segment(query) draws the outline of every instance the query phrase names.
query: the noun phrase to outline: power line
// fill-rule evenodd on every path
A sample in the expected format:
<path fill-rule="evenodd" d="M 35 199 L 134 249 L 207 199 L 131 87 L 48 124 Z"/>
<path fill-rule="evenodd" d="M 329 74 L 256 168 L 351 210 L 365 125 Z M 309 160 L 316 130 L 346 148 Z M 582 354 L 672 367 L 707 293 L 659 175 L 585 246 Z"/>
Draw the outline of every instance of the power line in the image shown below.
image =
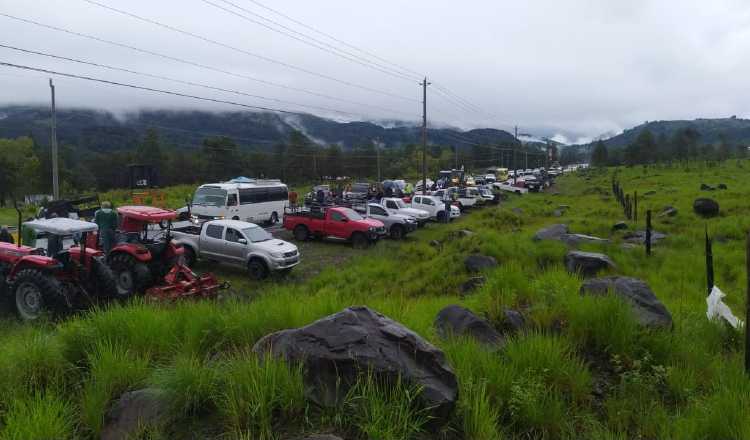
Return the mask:
<path fill-rule="evenodd" d="M 271 23 L 281 28 L 300 36 L 299 37 L 261 22 L 220 5 L 210 0 L 201 0 L 205 3 L 231 14 L 275 32 L 339 57 L 358 64 L 381 72 L 397 78 L 412 82 L 419 81 L 413 77 L 410 77 L 387 67 L 385 67 L 350 52 L 342 50 L 332 45 L 303 33 L 297 31 L 287 26 L 242 7 L 228 0 L 219 0 L 237 9 Z"/>
<path fill-rule="evenodd" d="M 191 32 L 157 21 L 100 3 L 94 0 L 81 0 L 88 3 L 132 18 L 147 23 L 184 35 L 221 47 L 240 53 L 294 70 L 352 87 L 402 100 L 412 101 L 413 99 L 400 95 L 359 84 L 325 74 L 317 72 L 279 60 L 249 51 Z"/>
<path fill-rule="evenodd" d="M 225 70 L 204 64 L 145 49 L 121 43 L 55 26 L 46 24 L 32 20 L 11 15 L 0 12 L 1 16 L 40 27 L 76 36 L 142 53 L 211 71 L 221 73 L 226 75 L 249 80 L 284 89 L 294 91 L 328 99 L 349 104 L 363 106 L 393 113 L 410 114 L 402 111 L 346 99 L 283 84 L 274 82 L 251 76 Z"/>
<path fill-rule="evenodd" d="M 397 68 L 404 72 L 408 72 L 419 78 L 423 77 L 424 74 L 410 69 L 389 61 L 363 49 L 348 43 L 329 34 L 319 30 L 299 20 L 293 18 L 256 0 L 247 0 L 254 4 L 305 28 L 336 42 L 373 58 Z"/>
<path fill-rule="evenodd" d="M 48 57 L 77 63 L 122 72 L 163 80 L 229 93 L 287 104 L 350 115 L 358 115 L 353 113 L 343 111 L 331 108 L 305 104 L 257 95 L 235 90 L 212 86 L 210 85 L 177 79 L 165 76 L 147 73 L 119 67 L 73 58 L 27 49 L 20 48 L 0 43 L 0 47 L 26 53 Z"/>
<path fill-rule="evenodd" d="M 67 73 L 46 69 L 29 66 L 14 64 L 0 61 L 0 66 L 3 66 L 32 71 L 40 72 L 67 77 L 112 85 L 129 88 L 176 96 L 218 103 L 222 103 L 252 109 L 276 112 L 288 114 L 298 115 L 301 113 L 267 107 L 252 105 L 213 98 L 203 97 L 184 93 L 153 88 L 92 77 Z"/>

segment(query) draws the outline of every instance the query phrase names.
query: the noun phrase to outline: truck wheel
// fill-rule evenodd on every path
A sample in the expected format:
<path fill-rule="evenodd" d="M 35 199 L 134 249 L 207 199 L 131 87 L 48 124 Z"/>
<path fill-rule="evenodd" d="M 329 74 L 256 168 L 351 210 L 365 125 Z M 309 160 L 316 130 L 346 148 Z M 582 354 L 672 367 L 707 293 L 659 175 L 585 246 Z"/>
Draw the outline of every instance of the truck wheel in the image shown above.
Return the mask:
<path fill-rule="evenodd" d="M 294 229 L 293 233 L 295 240 L 300 241 L 306 241 L 309 237 L 309 231 L 307 227 L 303 225 L 297 225 Z"/>
<path fill-rule="evenodd" d="M 100 296 L 104 296 L 114 298 L 119 296 L 119 291 L 116 279 L 111 269 L 99 258 L 93 258 L 91 264 L 93 281 L 95 285 L 97 292 Z"/>
<path fill-rule="evenodd" d="M 48 303 L 52 303 L 56 299 L 63 297 L 62 287 L 58 280 L 51 276 L 35 269 L 25 269 L 20 271 L 13 281 L 12 287 L 15 297 L 16 312 L 20 318 L 26 321 L 30 321 L 35 320 L 41 317 Z"/>
<path fill-rule="evenodd" d="M 196 264 L 197 258 L 195 251 L 190 247 L 185 245 L 183 245 L 184 252 L 183 255 L 184 261 L 187 266 L 191 268 Z"/>
<path fill-rule="evenodd" d="M 446 212 L 444 211 L 440 211 L 439 213 L 438 211 L 437 218 L 438 222 L 443 223 L 445 222 L 446 216 Z"/>
<path fill-rule="evenodd" d="M 277 212 L 273 212 L 271 215 L 269 222 L 272 225 L 274 225 L 278 223 L 279 221 L 279 217 Z"/>
<path fill-rule="evenodd" d="M 148 286 L 150 278 L 150 272 L 147 266 L 143 263 L 137 261 L 127 254 L 116 254 L 110 260 L 109 265 L 115 276 L 119 298 L 129 297 L 138 292 L 142 291 Z"/>
<path fill-rule="evenodd" d="M 369 246 L 370 242 L 364 234 L 360 232 L 355 232 L 351 238 L 352 244 L 355 249 L 365 249 Z"/>
<path fill-rule="evenodd" d="M 248 267 L 248 271 L 251 278 L 255 280 L 261 280 L 267 277 L 268 273 L 268 269 L 264 261 L 257 258 L 249 260 Z"/>
<path fill-rule="evenodd" d="M 391 227 L 390 233 L 390 237 L 393 239 L 398 240 L 403 239 L 405 235 L 403 226 L 399 224 L 396 224 Z"/>

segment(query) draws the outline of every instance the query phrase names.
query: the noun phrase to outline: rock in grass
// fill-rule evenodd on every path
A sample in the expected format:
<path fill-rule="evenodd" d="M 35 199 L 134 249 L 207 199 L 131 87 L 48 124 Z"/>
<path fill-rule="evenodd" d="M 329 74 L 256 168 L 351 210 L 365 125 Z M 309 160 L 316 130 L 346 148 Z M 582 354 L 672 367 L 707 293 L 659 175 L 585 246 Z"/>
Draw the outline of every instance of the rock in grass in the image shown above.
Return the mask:
<path fill-rule="evenodd" d="M 466 257 L 464 261 L 465 266 L 467 270 L 471 273 L 475 273 L 480 272 L 484 270 L 494 268 L 498 266 L 497 260 L 491 256 L 482 255 L 478 254 L 474 254 Z"/>
<path fill-rule="evenodd" d="M 646 236 L 646 231 L 642 230 L 627 232 L 623 237 L 623 240 L 628 243 L 637 244 L 645 244 Z M 651 243 L 654 244 L 666 238 L 667 234 L 652 230 L 651 233 Z"/>
<path fill-rule="evenodd" d="M 616 269 L 615 265 L 607 255 L 599 253 L 595 253 L 576 251 L 569 251 L 564 258 L 565 265 L 567 270 L 572 273 L 580 273 L 585 276 L 592 276 L 601 270 L 610 269 Z"/>
<path fill-rule="evenodd" d="M 612 230 L 624 230 L 628 228 L 627 222 L 621 221 L 616 223 L 612 226 Z"/>
<path fill-rule="evenodd" d="M 580 288 L 580 295 L 604 295 L 613 294 L 627 301 L 634 313 L 638 322 L 643 326 L 650 327 L 668 328 L 672 326 L 672 317 L 667 308 L 663 305 L 645 282 L 635 278 L 613 276 L 586 280 Z"/>
<path fill-rule="evenodd" d="M 328 434 L 314 434 L 316 435 L 311 435 L 303 438 L 299 438 L 295 440 L 343 440 L 342 438 L 334 435 Z"/>
<path fill-rule="evenodd" d="M 456 337 L 468 336 L 485 345 L 497 347 L 504 343 L 504 339 L 500 333 L 496 330 L 485 320 L 479 317 L 469 310 L 458 305 L 449 305 L 441 310 L 438 314 L 434 323 L 436 329 L 439 336 L 443 338 L 447 338 L 451 336 L 458 336 Z"/>
<path fill-rule="evenodd" d="M 442 244 L 440 241 L 436 240 L 431 240 L 429 243 L 430 246 L 439 248 L 440 246 L 441 248 Z"/>
<path fill-rule="evenodd" d="M 589 235 L 581 234 L 563 234 L 559 239 L 569 246 L 573 247 L 577 246 L 582 243 L 599 243 L 601 244 L 610 242 L 608 241 L 610 240 L 602 238 Z"/>
<path fill-rule="evenodd" d="M 565 224 L 555 224 L 548 227 L 541 229 L 537 231 L 533 238 L 535 241 L 548 240 L 560 240 L 562 236 L 568 233 L 568 226 Z"/>
<path fill-rule="evenodd" d="M 563 215 L 564 211 L 559 209 L 555 209 L 553 212 L 553 216 L 556 217 L 561 217 Z"/>
<path fill-rule="evenodd" d="M 524 213 L 523 209 L 522 209 L 518 207 L 513 207 L 511 211 L 517 215 L 522 215 Z"/>
<path fill-rule="evenodd" d="M 655 195 L 656 193 L 656 191 L 654 190 L 650 190 L 646 192 L 645 191 L 644 195 L 647 196 Z"/>
<path fill-rule="evenodd" d="M 449 234 L 449 236 L 453 238 L 458 238 L 469 237 L 475 234 L 474 233 L 474 232 L 470 230 L 466 229 L 461 230 L 454 231 Z"/>
<path fill-rule="evenodd" d="M 358 379 L 370 373 L 378 380 L 395 382 L 399 377 L 407 383 L 421 388 L 421 397 L 426 407 L 432 408 L 432 414 L 441 420 L 450 416 L 458 398 L 458 385 L 456 376 L 446 361 L 443 352 L 403 325 L 365 306 L 355 306 L 321 319 L 301 328 L 285 330 L 265 336 L 256 343 L 252 350 L 262 358 L 268 356 L 284 359 L 293 364 L 302 364 L 306 398 L 319 405 L 329 407 L 340 404 Z"/>
<path fill-rule="evenodd" d="M 486 280 L 485 276 L 475 276 L 468 279 L 468 280 L 461 284 L 460 289 L 460 293 L 462 297 L 468 295 L 485 284 Z"/>
<path fill-rule="evenodd" d="M 162 390 L 153 388 L 146 388 L 122 394 L 107 413 L 101 435 L 101 440 L 124 440 L 132 438 L 143 427 L 157 425 L 164 421 L 168 414 L 168 403 Z"/>
<path fill-rule="evenodd" d="M 700 187 L 701 190 L 706 191 L 715 191 L 713 190 L 717 189 L 712 186 L 708 185 L 704 183 L 702 183 Z"/>
<path fill-rule="evenodd" d="M 678 212 L 677 209 L 671 206 L 665 206 L 662 211 L 658 214 L 658 217 L 672 217 L 676 216 Z"/>
<path fill-rule="evenodd" d="M 721 183 L 718 185 L 718 189 L 723 190 L 727 190 L 728 188 L 726 184 L 722 183 Z"/>
<path fill-rule="evenodd" d="M 694 201 L 693 205 L 693 209 L 695 213 L 703 217 L 713 217 L 719 215 L 719 204 L 715 200 L 708 198 L 699 198 Z"/>
<path fill-rule="evenodd" d="M 504 333 L 515 333 L 519 332 L 524 329 L 525 324 L 525 320 L 522 314 L 516 310 L 508 309 L 503 310 L 503 318 L 501 324 L 501 331 Z"/>

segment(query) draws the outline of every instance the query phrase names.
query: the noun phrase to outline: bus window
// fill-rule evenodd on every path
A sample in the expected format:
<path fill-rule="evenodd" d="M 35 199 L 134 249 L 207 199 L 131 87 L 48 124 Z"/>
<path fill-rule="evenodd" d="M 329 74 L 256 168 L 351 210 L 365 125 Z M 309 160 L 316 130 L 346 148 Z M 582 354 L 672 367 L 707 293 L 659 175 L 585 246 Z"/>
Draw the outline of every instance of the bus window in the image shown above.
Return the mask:
<path fill-rule="evenodd" d="M 237 194 L 229 194 L 227 200 L 227 206 L 229 207 L 233 206 L 237 206 L 238 203 L 237 198 Z"/>

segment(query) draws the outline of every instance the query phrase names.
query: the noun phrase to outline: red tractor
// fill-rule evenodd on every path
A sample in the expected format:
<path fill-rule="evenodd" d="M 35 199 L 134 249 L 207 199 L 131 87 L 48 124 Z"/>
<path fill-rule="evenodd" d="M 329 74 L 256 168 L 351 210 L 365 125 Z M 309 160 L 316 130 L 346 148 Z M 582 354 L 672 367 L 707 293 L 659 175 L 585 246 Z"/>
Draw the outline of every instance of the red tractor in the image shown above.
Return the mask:
<path fill-rule="evenodd" d="M 127 297 L 139 292 L 145 292 L 151 295 L 172 298 L 195 295 L 212 296 L 220 287 L 214 276 L 207 273 L 199 277 L 184 264 L 184 250 L 182 246 L 173 242 L 171 235 L 171 223 L 178 215 L 175 211 L 147 206 L 125 206 L 117 209 L 120 219 L 117 244 L 112 248 L 108 256 L 109 265 L 115 275 L 118 291 L 121 297 Z"/>
<path fill-rule="evenodd" d="M 47 310 L 61 308 L 66 309 L 76 308 L 97 298 L 113 298 L 118 294 L 114 275 L 106 264 L 103 252 L 73 243 L 86 243 L 86 235 L 97 230 L 97 224 L 67 218 L 37 219 L 23 224 L 25 227 L 32 228 L 41 239 L 46 238 L 46 249 L 37 248 L 18 244 L 0 243 L 0 295 L 14 304 L 17 313 L 23 320 L 36 320 Z"/>

